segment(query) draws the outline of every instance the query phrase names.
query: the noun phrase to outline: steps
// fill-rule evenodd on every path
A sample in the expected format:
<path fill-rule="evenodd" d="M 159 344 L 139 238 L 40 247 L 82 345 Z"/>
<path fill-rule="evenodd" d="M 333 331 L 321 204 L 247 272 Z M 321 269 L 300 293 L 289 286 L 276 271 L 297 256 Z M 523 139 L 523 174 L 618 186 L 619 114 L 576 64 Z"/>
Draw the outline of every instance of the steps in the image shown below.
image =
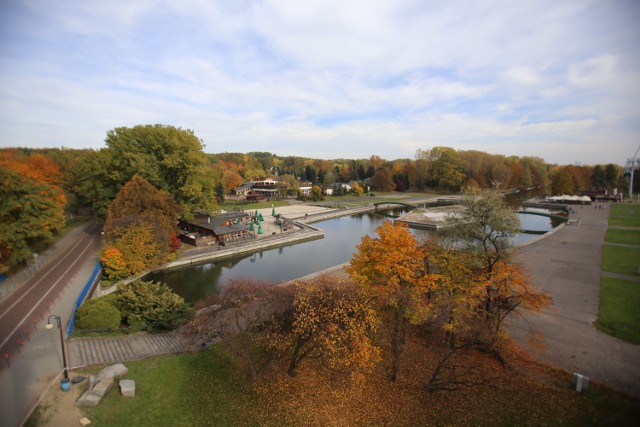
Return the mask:
<path fill-rule="evenodd" d="M 111 337 L 79 338 L 68 341 L 67 346 L 69 365 L 71 369 L 88 365 L 105 364 L 110 364 L 146 358 L 152 356 L 165 354 L 180 353 L 188 351 L 187 347 L 179 335 L 172 333 L 153 334 L 143 333 L 132 334 L 134 335 Z"/>

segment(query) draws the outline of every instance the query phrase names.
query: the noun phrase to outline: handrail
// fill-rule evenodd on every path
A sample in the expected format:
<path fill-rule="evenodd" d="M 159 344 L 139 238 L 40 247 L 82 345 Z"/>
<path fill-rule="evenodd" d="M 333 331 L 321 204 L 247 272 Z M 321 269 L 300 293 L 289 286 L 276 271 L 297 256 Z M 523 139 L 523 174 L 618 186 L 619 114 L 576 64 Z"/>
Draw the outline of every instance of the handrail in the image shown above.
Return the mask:
<path fill-rule="evenodd" d="M 66 337 L 68 340 L 71 336 L 75 323 L 75 315 L 77 311 L 80 306 L 84 301 L 89 291 L 95 283 L 98 275 L 102 271 L 102 266 L 100 262 L 98 262 L 92 274 L 82 290 L 79 295 L 74 305 L 67 329 L 67 333 Z"/>

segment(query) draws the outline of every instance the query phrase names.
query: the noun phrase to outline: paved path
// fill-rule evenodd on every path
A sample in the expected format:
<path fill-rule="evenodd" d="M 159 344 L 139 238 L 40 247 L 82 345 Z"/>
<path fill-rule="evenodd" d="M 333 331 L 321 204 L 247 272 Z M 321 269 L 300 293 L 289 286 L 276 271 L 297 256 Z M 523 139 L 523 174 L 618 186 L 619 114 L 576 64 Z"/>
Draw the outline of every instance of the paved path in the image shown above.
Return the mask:
<path fill-rule="evenodd" d="M 173 333 L 152 334 L 142 333 L 125 336 L 86 338 L 79 338 L 68 341 L 67 345 L 70 367 L 75 368 L 88 365 L 103 364 L 109 364 L 141 359 L 156 355 L 185 352 L 189 350 L 179 334 Z"/>
<path fill-rule="evenodd" d="M 51 381 L 53 377 L 61 373 L 62 365 L 59 329 L 48 330 L 44 328 L 48 316 L 52 314 L 60 315 L 64 326 L 68 323 L 70 313 L 77 297 L 94 270 L 97 262 L 97 245 L 98 233 L 92 243 L 85 243 L 91 248 L 79 256 L 72 248 L 65 252 L 72 259 L 61 263 L 78 264 L 69 270 L 69 266 L 54 277 L 54 283 L 45 284 L 45 294 L 51 291 L 47 297 L 42 297 L 41 304 L 37 304 L 38 297 L 23 314 L 33 311 L 33 315 L 37 315 L 35 323 L 30 319 L 26 322 L 34 325 L 32 331 L 27 335 L 31 338 L 20 343 L 21 351 L 9 359 L 11 364 L 0 371 L 0 427 L 13 427 L 21 425 L 41 393 Z M 4 323 L 10 316 L 10 307 L 16 302 L 11 299 L 26 295 L 16 307 L 31 297 L 36 290 L 31 290 L 31 284 L 27 283 L 1 302 L 2 306 L 9 305 L 0 312 L 6 315 L 0 322 L 3 327 L 9 325 Z M 37 274 L 33 279 L 44 284 L 50 270 L 61 267 L 52 263 Z M 88 232 L 86 225 L 79 230 L 77 237 Z M 73 240 L 67 239 L 70 244 L 75 244 Z M 39 307 L 44 307 L 42 312 Z"/>
<path fill-rule="evenodd" d="M 601 268 L 601 253 L 608 222 L 610 204 L 602 210 L 587 206 L 577 209 L 574 217 L 581 220 L 579 224 L 568 225 L 561 230 L 528 246 L 519 249 L 516 259 L 525 266 L 536 288 L 549 292 L 553 299 L 553 305 L 540 314 L 528 314 L 526 319 L 515 319 L 509 331 L 514 338 L 541 360 L 571 372 L 583 373 L 592 379 L 640 397 L 640 346 L 622 341 L 597 330 L 593 325 L 598 316 Z M 542 333 L 547 347 L 542 351 L 537 352 L 528 345 L 528 332 L 530 327 Z"/>

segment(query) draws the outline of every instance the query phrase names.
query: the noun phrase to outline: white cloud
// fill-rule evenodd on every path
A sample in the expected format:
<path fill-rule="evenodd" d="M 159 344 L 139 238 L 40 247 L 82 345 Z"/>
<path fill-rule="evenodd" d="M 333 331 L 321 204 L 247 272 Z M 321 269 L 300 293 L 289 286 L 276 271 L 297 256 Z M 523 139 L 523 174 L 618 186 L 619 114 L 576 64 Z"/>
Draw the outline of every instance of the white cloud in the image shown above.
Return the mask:
<path fill-rule="evenodd" d="M 35 0 L 28 3 L 7 2 L 0 12 L 0 129 L 3 145 L 32 145 L 101 146 L 106 131 L 116 126 L 160 122 L 192 129 L 206 142 L 208 151 L 261 151 L 322 157 L 368 157 L 374 152 L 389 158 L 413 156 L 416 149 L 439 145 L 501 153 L 536 155 L 558 162 L 623 162 L 640 132 L 632 123 L 640 116 L 640 47 L 636 42 L 640 37 L 640 8 L 624 3 L 604 6 L 597 2 L 543 0 L 531 2 L 457 0 L 450 2 L 304 0 L 188 1 L 91 2 L 71 1 L 60 3 Z"/>

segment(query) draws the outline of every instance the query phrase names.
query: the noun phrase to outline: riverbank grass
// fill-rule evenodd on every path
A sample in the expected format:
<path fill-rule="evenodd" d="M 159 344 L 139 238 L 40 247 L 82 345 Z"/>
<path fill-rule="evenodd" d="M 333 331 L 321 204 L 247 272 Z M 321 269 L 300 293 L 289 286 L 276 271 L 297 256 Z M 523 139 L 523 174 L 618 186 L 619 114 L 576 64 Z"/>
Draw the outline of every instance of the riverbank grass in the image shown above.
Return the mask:
<path fill-rule="evenodd" d="M 634 282 L 608 277 L 601 277 L 599 314 L 596 324 L 599 329 L 611 335 L 629 342 L 640 344 L 640 310 L 637 309 L 640 305 L 640 282 Z"/>
<path fill-rule="evenodd" d="M 604 244 L 602 250 L 602 270 L 608 272 L 637 276 L 640 275 L 640 247 L 623 247 Z"/>

